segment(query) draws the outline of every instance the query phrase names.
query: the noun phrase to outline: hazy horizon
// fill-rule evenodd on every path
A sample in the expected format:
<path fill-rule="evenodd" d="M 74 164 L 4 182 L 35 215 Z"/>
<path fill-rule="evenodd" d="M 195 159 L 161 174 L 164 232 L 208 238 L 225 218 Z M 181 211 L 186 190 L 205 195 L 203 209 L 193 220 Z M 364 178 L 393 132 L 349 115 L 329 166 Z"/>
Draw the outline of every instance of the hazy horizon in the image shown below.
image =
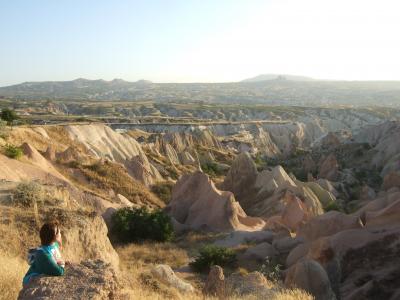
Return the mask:
<path fill-rule="evenodd" d="M 103 1 L 72 1 L 56 2 L 47 0 L 31 2 L 3 2 L 0 35 L 3 45 L 0 51 L 0 87 L 30 81 L 65 81 L 79 78 L 111 80 L 117 77 L 131 82 L 143 79 L 155 82 L 235 82 L 262 74 L 282 74 L 299 75 L 324 80 L 400 80 L 400 38 L 396 31 L 400 27 L 399 4 L 391 0 L 378 1 L 342 0 L 331 2 L 312 0 L 247 1 L 171 1 L 167 4 L 162 0 L 109 2 Z"/>

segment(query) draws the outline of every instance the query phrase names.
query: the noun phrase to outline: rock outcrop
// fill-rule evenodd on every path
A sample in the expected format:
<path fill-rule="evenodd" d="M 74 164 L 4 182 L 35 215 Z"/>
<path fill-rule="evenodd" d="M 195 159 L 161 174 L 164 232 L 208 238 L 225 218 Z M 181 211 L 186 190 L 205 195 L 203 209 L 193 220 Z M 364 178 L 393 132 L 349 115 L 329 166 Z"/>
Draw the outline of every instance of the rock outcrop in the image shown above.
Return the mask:
<path fill-rule="evenodd" d="M 118 255 L 112 246 L 107 235 L 108 235 L 108 229 L 103 219 L 95 214 L 91 214 L 69 211 L 55 210 L 52 214 L 61 222 L 63 230 L 63 255 L 66 260 L 76 263 L 80 262 L 81 260 L 94 259 L 100 259 L 110 264 L 113 268 L 117 270 L 119 266 L 119 259 Z"/>
<path fill-rule="evenodd" d="M 322 266 L 317 262 L 313 260 L 305 259 L 293 266 L 289 269 L 285 279 L 285 287 L 296 287 L 304 290 L 308 292 L 315 297 L 316 300 L 336 300 L 335 294 L 332 292 L 330 281 L 326 272 Z"/>
<path fill-rule="evenodd" d="M 324 159 L 322 161 L 319 167 L 319 178 L 327 179 L 328 180 L 333 181 L 337 181 L 339 177 L 339 167 L 338 162 L 335 155 L 334 154 L 330 154 Z"/>
<path fill-rule="evenodd" d="M 185 293 L 194 292 L 194 289 L 192 285 L 179 278 L 174 272 L 169 265 L 156 265 L 151 271 L 152 274 L 160 281 L 165 284 L 174 288 L 175 288 L 181 292 Z"/>
<path fill-rule="evenodd" d="M 203 294 L 213 296 L 213 297 L 224 298 L 226 295 L 226 287 L 225 278 L 223 270 L 220 266 L 214 265 L 216 266 L 211 266 L 205 285 L 203 289 Z"/>
<path fill-rule="evenodd" d="M 306 184 L 291 178 L 280 165 L 270 169 L 264 170 L 259 173 L 256 168 L 254 163 L 248 153 L 241 153 L 235 160 L 222 186 L 234 193 L 240 204 L 249 215 L 257 216 L 265 218 L 269 218 L 273 216 L 281 216 L 284 211 L 286 215 L 294 212 L 296 204 L 297 203 L 298 218 L 296 221 L 285 216 L 285 221 L 291 221 L 286 226 L 295 229 L 299 223 L 313 216 L 323 213 L 322 206 L 319 199 L 310 187 Z M 325 190 L 316 183 L 312 183 L 314 188 L 324 201 L 328 201 L 335 198 L 332 194 Z"/>
<path fill-rule="evenodd" d="M 256 260 L 262 262 L 264 261 L 266 257 L 273 257 L 277 255 L 277 251 L 275 249 L 270 243 L 264 242 L 255 246 L 248 248 L 243 255 L 243 258 L 249 260 Z"/>
<path fill-rule="evenodd" d="M 305 239 L 309 241 L 315 240 L 321 237 L 328 236 L 332 235 L 338 232 L 350 229 L 355 229 L 362 228 L 362 222 L 358 216 L 352 216 L 348 215 L 335 211 L 331 211 L 316 217 L 301 225 L 297 232 L 297 236 Z"/>
<path fill-rule="evenodd" d="M 212 266 L 209 273 L 205 286 L 203 290 L 203 294 L 208 295 L 222 299 L 228 298 L 233 295 L 237 297 L 241 297 L 249 295 L 258 299 L 267 299 L 277 293 L 272 288 L 272 286 L 260 272 L 253 272 L 245 275 L 237 274 L 233 274 L 226 278 L 221 267 L 217 266 Z"/>
<path fill-rule="evenodd" d="M 256 181 L 258 172 L 255 164 L 248 152 L 243 152 L 237 156 L 232 165 L 221 187 L 225 190 L 233 192 L 233 193 L 238 200 L 245 210 L 246 209 L 252 204 L 248 203 L 250 198 L 252 197 L 254 193 L 252 189 Z"/>
<path fill-rule="evenodd" d="M 259 230 L 266 224 L 259 218 L 248 217 L 239 204 L 231 192 L 219 191 L 206 174 L 199 171 L 195 173 L 183 175 L 174 187 L 172 193 L 172 198 L 165 210 L 172 217 L 182 224 L 188 225 L 191 229 L 200 229 L 221 231 L 244 230 Z"/>
<path fill-rule="evenodd" d="M 128 136 L 121 134 L 102 124 L 93 124 L 89 125 L 81 125 L 77 126 L 71 125 L 65 127 L 72 141 L 76 141 L 84 145 L 89 153 L 94 157 L 107 159 L 124 164 L 130 174 L 136 179 L 147 185 L 153 184 L 155 182 L 162 179 L 161 176 L 154 166 L 150 164 L 139 143 L 134 139 Z"/>
<path fill-rule="evenodd" d="M 217 240 L 214 244 L 224 247 L 233 247 L 237 246 L 241 244 L 252 243 L 272 242 L 273 237 L 273 233 L 270 231 L 255 231 L 251 232 L 245 231 L 235 231 L 230 233 L 227 237 L 221 240 Z"/>
<path fill-rule="evenodd" d="M 40 300 L 44 299 L 53 300 L 64 299 L 68 300 L 85 299 L 101 300 L 118 299 L 119 287 L 118 281 L 114 270 L 107 264 L 99 260 L 94 261 L 85 261 L 79 264 L 73 264 L 66 266 L 65 276 L 51 277 L 41 276 L 33 278 L 21 291 L 17 300 Z"/>

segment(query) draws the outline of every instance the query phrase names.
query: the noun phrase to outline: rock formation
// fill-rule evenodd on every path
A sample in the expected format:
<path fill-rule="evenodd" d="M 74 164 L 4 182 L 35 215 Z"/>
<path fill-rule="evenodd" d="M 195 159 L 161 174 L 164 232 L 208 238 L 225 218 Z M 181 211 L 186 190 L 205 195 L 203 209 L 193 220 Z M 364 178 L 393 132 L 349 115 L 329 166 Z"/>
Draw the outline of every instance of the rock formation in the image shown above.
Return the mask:
<path fill-rule="evenodd" d="M 294 266 L 289 269 L 285 279 L 285 285 L 288 287 L 295 287 L 303 289 L 308 292 L 314 296 L 316 300 L 336 300 L 335 294 L 333 293 L 329 279 L 327 274 L 323 267 L 317 262 L 313 260 L 307 260 L 305 259 L 298 263 Z"/>
<path fill-rule="evenodd" d="M 165 211 L 178 222 L 189 226 L 194 229 L 204 229 L 221 231 L 242 230 L 258 230 L 264 226 L 264 222 L 258 218 L 248 217 L 239 204 L 231 192 L 219 191 L 206 174 L 199 171 L 195 173 L 183 175 L 174 187 L 172 193 L 172 198 Z"/>
<path fill-rule="evenodd" d="M 154 166 L 151 166 L 139 143 L 131 137 L 123 135 L 102 124 L 91 124 L 93 125 L 66 126 L 66 129 L 71 139 L 84 145 L 89 153 L 98 158 L 106 158 L 110 160 L 124 164 L 132 176 L 147 185 L 152 184 L 156 181 L 163 179 Z"/>
<path fill-rule="evenodd" d="M 338 175 L 339 168 L 337 160 L 334 154 L 330 154 L 329 156 L 322 160 L 322 161 L 319 168 L 319 178 L 328 179 L 326 180 L 334 181 L 338 180 L 339 173 Z"/>
<path fill-rule="evenodd" d="M 79 264 L 73 264 L 66 266 L 66 271 L 64 276 L 54 277 L 40 276 L 33 279 L 22 289 L 17 300 L 31 300 L 54 299 L 65 299 L 69 300 L 82 299 L 105 300 L 114 299 L 118 299 L 119 286 L 115 271 L 107 264 L 99 260 L 93 261 L 85 261 Z"/>
<path fill-rule="evenodd" d="M 310 241 L 315 240 L 320 237 L 329 236 L 341 231 L 349 229 L 354 229 L 361 228 L 363 226 L 359 217 L 347 215 L 336 211 L 331 211 L 316 217 L 301 225 L 297 232 L 297 237 L 302 237 Z"/>
<path fill-rule="evenodd" d="M 246 200 L 252 197 L 254 193 L 252 189 L 255 182 L 257 178 L 257 169 L 255 164 L 247 152 L 243 152 L 237 156 L 232 165 L 221 187 L 222 189 L 227 190 L 232 192 L 239 201 L 244 208 L 245 209 L 249 208 L 250 203 Z"/>
<path fill-rule="evenodd" d="M 223 269 L 219 266 L 211 266 L 205 285 L 203 289 L 203 294 L 212 296 L 220 298 L 224 298 L 226 295 L 226 288 L 225 277 L 223 271 Z"/>
<path fill-rule="evenodd" d="M 151 272 L 158 280 L 167 285 L 175 288 L 181 292 L 185 293 L 194 292 L 194 289 L 192 285 L 184 281 L 178 277 L 176 275 L 169 265 L 156 265 L 151 271 Z"/>

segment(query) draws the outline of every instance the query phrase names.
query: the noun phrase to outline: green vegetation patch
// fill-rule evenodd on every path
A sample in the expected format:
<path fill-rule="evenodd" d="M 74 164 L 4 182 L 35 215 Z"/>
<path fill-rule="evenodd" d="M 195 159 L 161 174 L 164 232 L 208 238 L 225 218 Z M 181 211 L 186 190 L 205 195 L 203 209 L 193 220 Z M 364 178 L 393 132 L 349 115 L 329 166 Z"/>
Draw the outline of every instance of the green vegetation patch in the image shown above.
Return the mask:
<path fill-rule="evenodd" d="M 123 208 L 118 210 L 112 217 L 112 226 L 111 230 L 112 236 L 116 238 L 120 242 L 124 243 L 135 242 L 139 242 L 147 240 L 151 240 L 161 242 L 171 241 L 174 236 L 173 226 L 170 217 L 160 210 L 150 212 L 144 207 L 140 208 Z"/>
<path fill-rule="evenodd" d="M 18 159 L 22 157 L 23 156 L 23 152 L 21 148 L 13 145 L 12 144 L 8 144 L 4 146 L 4 154 L 8 157 L 14 159 Z"/>
<path fill-rule="evenodd" d="M 45 192 L 40 184 L 33 182 L 23 182 L 18 184 L 13 194 L 13 203 L 19 206 L 28 207 L 32 207 L 36 204 L 43 203 L 45 199 Z"/>
<path fill-rule="evenodd" d="M 196 272 L 208 272 L 211 266 L 216 265 L 223 267 L 227 266 L 232 267 L 236 262 L 236 254 L 234 250 L 228 248 L 211 245 L 207 245 L 200 249 L 199 254 L 194 261 L 189 264 Z"/>
<path fill-rule="evenodd" d="M 172 194 L 172 189 L 175 184 L 172 182 L 168 182 L 160 182 L 155 184 L 151 186 L 151 191 L 156 195 L 166 204 L 167 204 L 170 202 Z"/>

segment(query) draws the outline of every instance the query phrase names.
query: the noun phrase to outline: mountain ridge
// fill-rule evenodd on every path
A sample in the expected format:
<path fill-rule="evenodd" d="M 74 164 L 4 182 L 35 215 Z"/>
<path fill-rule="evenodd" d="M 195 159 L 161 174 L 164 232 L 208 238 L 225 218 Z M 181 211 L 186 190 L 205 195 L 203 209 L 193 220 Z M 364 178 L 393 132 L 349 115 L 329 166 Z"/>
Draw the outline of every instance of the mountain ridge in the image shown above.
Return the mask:
<path fill-rule="evenodd" d="M 300 75 L 280 74 L 260 74 L 260 75 L 242 80 L 241 82 L 256 82 L 274 80 L 282 80 L 301 81 L 315 81 L 316 79 L 309 77 Z"/>

